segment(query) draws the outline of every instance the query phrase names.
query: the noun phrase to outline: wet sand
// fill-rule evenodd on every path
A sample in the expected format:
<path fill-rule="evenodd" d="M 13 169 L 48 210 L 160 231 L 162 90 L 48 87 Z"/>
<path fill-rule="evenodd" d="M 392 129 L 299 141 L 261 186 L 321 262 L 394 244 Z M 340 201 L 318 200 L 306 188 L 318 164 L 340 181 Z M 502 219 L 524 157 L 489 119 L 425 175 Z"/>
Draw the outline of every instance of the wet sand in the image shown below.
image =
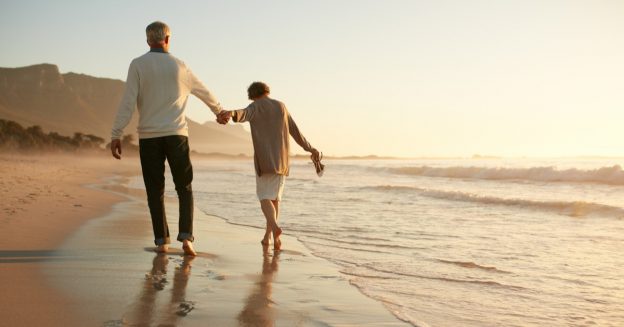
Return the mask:
<path fill-rule="evenodd" d="M 32 215 L 12 215 L 6 222 L 3 213 L 3 226 L 10 226 L 15 235 L 2 244 L 0 262 L 2 280 L 11 282 L 0 303 L 7 313 L 0 325 L 97 326 L 167 325 L 176 326 L 407 326 L 392 315 L 382 304 L 364 296 L 341 275 L 333 264 L 314 256 L 292 236 L 283 235 L 283 251 L 277 253 L 260 245 L 261 230 L 229 224 L 219 218 L 205 215 L 196 209 L 195 223 L 196 249 L 200 254 L 197 258 L 183 257 L 179 243 L 172 244 L 173 252 L 159 255 L 152 252 L 153 237 L 148 213 L 142 192 L 125 188 L 123 177 L 102 178 L 116 172 L 132 172 L 132 163 L 126 160 L 127 167 L 113 166 L 113 171 L 102 168 L 94 174 L 94 167 L 77 165 L 72 168 L 83 172 L 83 180 L 78 180 L 81 174 L 69 171 L 61 180 L 65 183 L 56 190 L 70 196 L 57 211 L 52 211 L 44 221 L 67 225 L 54 227 L 55 237 L 44 237 L 51 233 Z M 13 180 L 6 177 L 4 173 L 14 170 L 12 160 L 2 160 L 2 190 L 8 194 L 16 194 L 13 188 L 5 186 Z M 169 200 L 167 210 L 172 236 L 177 234 L 177 205 Z M 37 232 L 20 233 L 20 218 L 31 223 L 24 224 Z M 29 206 L 38 207 L 41 214 L 50 211 L 38 201 Z M 37 163 L 23 163 L 26 171 L 36 168 Z M 60 172 L 53 174 L 40 167 L 45 176 L 64 176 Z M 82 188 L 82 184 L 98 184 L 98 187 Z M 34 186 L 23 186 L 22 194 Z M 23 212 L 35 210 L 22 205 Z M 61 198 L 45 200 L 53 203 Z M 63 171 L 71 169 L 61 164 Z"/>

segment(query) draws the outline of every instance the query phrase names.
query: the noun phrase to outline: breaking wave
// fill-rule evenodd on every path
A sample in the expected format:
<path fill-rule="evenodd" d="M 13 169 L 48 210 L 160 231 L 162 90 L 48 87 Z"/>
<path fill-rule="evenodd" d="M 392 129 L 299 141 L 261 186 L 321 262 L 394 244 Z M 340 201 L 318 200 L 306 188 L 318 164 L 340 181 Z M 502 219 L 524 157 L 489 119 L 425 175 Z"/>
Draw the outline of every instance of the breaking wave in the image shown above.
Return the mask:
<path fill-rule="evenodd" d="M 457 166 L 455 167 L 439 167 L 423 166 L 411 167 L 391 168 L 390 171 L 398 174 L 419 176 L 453 178 L 472 179 L 495 180 L 520 180 L 544 182 L 596 183 L 596 184 L 619 185 L 624 185 L 624 171 L 620 165 L 609 166 L 591 170 L 585 170 L 573 168 L 563 170 L 559 170 L 554 167 L 509 168 L 466 167 Z"/>
<path fill-rule="evenodd" d="M 600 216 L 615 218 L 624 218 L 624 208 L 590 202 L 580 201 L 540 201 L 512 198 L 503 198 L 488 196 L 483 196 L 471 193 L 455 191 L 447 191 L 428 189 L 417 187 L 384 185 L 382 186 L 366 187 L 372 189 L 383 191 L 412 191 L 417 193 L 422 196 L 439 199 L 455 201 L 468 202 L 493 205 L 513 206 L 536 210 L 548 211 L 566 215 L 573 217 Z"/>
<path fill-rule="evenodd" d="M 473 269 L 477 269 L 494 272 L 500 273 L 504 273 L 508 274 L 509 272 L 501 270 L 495 267 L 491 266 L 485 266 L 477 264 L 473 262 L 465 261 L 455 261 L 449 260 L 437 259 L 437 261 L 448 264 L 459 266 L 465 268 Z"/>

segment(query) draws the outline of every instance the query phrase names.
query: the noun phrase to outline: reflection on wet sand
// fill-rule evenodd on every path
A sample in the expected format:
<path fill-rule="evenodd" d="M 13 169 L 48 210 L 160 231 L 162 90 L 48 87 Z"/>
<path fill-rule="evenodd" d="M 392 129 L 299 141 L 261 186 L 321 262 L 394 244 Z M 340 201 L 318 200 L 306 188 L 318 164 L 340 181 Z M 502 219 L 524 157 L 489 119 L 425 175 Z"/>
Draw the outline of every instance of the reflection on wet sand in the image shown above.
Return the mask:
<path fill-rule="evenodd" d="M 152 269 L 146 274 L 141 293 L 133 305 L 131 305 L 129 312 L 125 314 L 123 320 L 124 324 L 142 326 L 149 326 L 153 325 L 162 326 L 175 326 L 180 318 L 185 316 L 194 309 L 194 303 L 185 300 L 186 288 L 190 277 L 191 265 L 194 257 L 190 256 L 184 256 L 179 266 L 175 268 L 172 287 L 169 301 L 159 306 L 159 301 L 161 304 L 165 293 L 161 293 L 169 282 L 167 279 L 167 270 L 170 258 L 167 254 L 156 254 L 152 263 Z"/>
<path fill-rule="evenodd" d="M 238 316 L 239 326 L 274 326 L 275 322 L 275 311 L 272 305 L 275 302 L 271 299 L 272 291 L 272 283 L 275 273 L 278 269 L 279 255 L 279 251 L 275 251 L 272 255 L 269 251 L 268 246 L 263 246 L 263 257 L 262 272 L 256 281 L 251 293 L 246 299 L 244 307 Z"/>

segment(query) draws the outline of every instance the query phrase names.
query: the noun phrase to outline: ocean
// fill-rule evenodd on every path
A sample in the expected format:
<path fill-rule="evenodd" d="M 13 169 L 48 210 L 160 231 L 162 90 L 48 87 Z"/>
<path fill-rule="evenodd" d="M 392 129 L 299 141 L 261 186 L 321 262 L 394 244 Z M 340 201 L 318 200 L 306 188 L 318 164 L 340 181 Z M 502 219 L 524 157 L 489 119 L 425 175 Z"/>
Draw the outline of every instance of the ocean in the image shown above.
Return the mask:
<path fill-rule="evenodd" d="M 624 159 L 458 159 L 424 160 L 325 160 L 326 172 L 322 178 L 316 177 L 312 163 L 301 161 L 293 162 L 281 204 L 279 222 L 285 233 L 296 237 L 316 255 L 337 264 L 345 277 L 364 294 L 383 303 L 397 317 L 416 326 L 624 326 L 624 172 L 620 166 Z M 255 179 L 252 161 L 208 161 L 194 160 L 194 184 L 195 206 L 207 214 L 218 216 L 230 223 L 258 228 L 258 241 L 262 238 L 265 222 L 255 195 Z M 167 194 L 175 196 L 174 187 L 169 183 Z"/>

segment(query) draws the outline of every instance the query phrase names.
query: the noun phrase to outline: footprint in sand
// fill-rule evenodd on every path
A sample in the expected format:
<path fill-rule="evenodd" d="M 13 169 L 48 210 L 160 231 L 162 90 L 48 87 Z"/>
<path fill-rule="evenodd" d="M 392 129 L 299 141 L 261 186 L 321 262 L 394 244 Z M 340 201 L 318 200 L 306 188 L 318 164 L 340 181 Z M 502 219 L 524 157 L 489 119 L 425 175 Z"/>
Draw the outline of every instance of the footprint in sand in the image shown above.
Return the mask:
<path fill-rule="evenodd" d="M 14 208 L 5 208 L 4 211 L 5 211 L 7 215 L 13 215 L 17 213 L 17 210 Z"/>
<path fill-rule="evenodd" d="M 179 316 L 183 317 L 188 315 L 194 308 L 195 303 L 191 301 L 184 301 L 179 304 L 178 311 L 175 313 Z"/>
<path fill-rule="evenodd" d="M 204 273 L 204 277 L 207 277 L 214 280 L 224 280 L 227 278 L 223 275 L 222 275 L 210 270 L 208 270 Z"/>
<path fill-rule="evenodd" d="M 168 283 L 166 279 L 164 277 L 163 279 L 156 281 L 152 284 L 155 289 L 159 291 L 163 290 L 164 289 L 166 284 Z"/>
<path fill-rule="evenodd" d="M 127 323 L 122 320 L 110 320 L 103 323 L 102 327 L 118 327 L 127 326 Z"/>
<path fill-rule="evenodd" d="M 152 280 L 152 285 L 155 289 L 159 291 L 163 290 L 168 282 L 166 278 L 165 274 L 161 273 L 151 274 L 152 273 L 147 273 L 144 277 L 148 280 Z"/>

